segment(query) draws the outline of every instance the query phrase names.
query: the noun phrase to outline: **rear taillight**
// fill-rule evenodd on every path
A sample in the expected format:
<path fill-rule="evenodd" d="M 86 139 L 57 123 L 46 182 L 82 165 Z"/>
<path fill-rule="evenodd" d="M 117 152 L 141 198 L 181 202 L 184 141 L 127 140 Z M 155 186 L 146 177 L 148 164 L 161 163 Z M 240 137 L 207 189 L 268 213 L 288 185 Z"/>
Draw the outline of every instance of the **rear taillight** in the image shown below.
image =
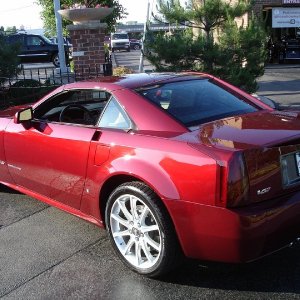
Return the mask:
<path fill-rule="evenodd" d="M 247 203 L 249 195 L 249 180 L 246 166 L 244 157 L 241 152 L 234 153 L 227 166 L 220 166 L 220 193 L 216 200 L 216 205 L 224 207 L 233 207 L 240 206 Z"/>

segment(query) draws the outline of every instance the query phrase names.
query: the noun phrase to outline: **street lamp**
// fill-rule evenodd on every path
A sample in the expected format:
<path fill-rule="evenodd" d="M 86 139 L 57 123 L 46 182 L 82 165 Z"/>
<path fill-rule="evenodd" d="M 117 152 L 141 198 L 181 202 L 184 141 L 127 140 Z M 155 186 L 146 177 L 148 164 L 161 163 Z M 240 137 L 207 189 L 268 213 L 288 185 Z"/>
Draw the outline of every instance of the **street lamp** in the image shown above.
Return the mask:
<path fill-rule="evenodd" d="M 58 50 L 60 66 L 60 72 L 62 73 L 66 73 L 67 71 L 65 56 L 64 41 L 63 37 L 62 24 L 62 20 L 60 15 L 58 12 L 59 9 L 60 11 L 60 0 L 54 0 L 54 7 L 56 24 L 56 28 L 58 45 Z"/>

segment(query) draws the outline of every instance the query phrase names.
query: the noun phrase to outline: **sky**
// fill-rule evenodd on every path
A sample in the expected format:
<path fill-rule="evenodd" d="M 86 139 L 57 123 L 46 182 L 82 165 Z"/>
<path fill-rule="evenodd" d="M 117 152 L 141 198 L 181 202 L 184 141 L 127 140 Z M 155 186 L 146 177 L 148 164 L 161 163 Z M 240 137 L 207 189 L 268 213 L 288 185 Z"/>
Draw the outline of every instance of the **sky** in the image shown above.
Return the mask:
<path fill-rule="evenodd" d="M 4 28 L 11 26 L 16 26 L 18 30 L 22 25 L 27 29 L 35 29 L 43 27 L 43 23 L 40 17 L 41 8 L 37 5 L 35 0 L 1 0 L 1 2 L 5 2 L 5 5 L 2 5 L 0 11 L 0 26 L 4 26 Z M 142 22 L 146 19 L 147 7 L 148 0 L 119 0 L 119 3 L 124 6 L 129 14 L 126 18 L 121 20 L 122 22 L 131 21 L 137 21 Z M 149 0 L 151 7 L 156 1 L 154 0 Z"/>

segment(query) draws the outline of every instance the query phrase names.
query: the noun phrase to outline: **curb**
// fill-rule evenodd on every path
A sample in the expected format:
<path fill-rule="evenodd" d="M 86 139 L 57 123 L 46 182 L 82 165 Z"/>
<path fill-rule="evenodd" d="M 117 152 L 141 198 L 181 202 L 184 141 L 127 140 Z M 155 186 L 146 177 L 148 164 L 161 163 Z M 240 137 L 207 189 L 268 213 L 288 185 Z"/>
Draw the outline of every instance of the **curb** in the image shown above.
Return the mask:
<path fill-rule="evenodd" d="M 300 111 L 300 104 L 278 104 L 278 109 L 281 110 L 295 110 Z"/>
<path fill-rule="evenodd" d="M 300 68 L 300 64 L 269 64 L 265 66 L 265 69 L 271 70 L 274 69 L 274 70 L 279 69 L 285 69 Z"/>

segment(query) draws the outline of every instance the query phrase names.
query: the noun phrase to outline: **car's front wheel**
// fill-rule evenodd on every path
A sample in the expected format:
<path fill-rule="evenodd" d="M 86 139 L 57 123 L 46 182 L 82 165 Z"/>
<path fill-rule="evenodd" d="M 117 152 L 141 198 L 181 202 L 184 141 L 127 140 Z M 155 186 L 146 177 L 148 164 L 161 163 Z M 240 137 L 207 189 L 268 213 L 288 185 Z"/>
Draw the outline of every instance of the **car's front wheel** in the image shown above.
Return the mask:
<path fill-rule="evenodd" d="M 157 277 L 175 267 L 179 261 L 180 251 L 175 233 L 174 227 L 168 214 L 160 199 L 156 195 L 149 187 L 140 182 L 132 182 L 123 184 L 116 188 L 110 196 L 106 208 L 106 224 L 113 247 L 126 265 L 133 270 L 141 274 L 151 277 Z"/>

